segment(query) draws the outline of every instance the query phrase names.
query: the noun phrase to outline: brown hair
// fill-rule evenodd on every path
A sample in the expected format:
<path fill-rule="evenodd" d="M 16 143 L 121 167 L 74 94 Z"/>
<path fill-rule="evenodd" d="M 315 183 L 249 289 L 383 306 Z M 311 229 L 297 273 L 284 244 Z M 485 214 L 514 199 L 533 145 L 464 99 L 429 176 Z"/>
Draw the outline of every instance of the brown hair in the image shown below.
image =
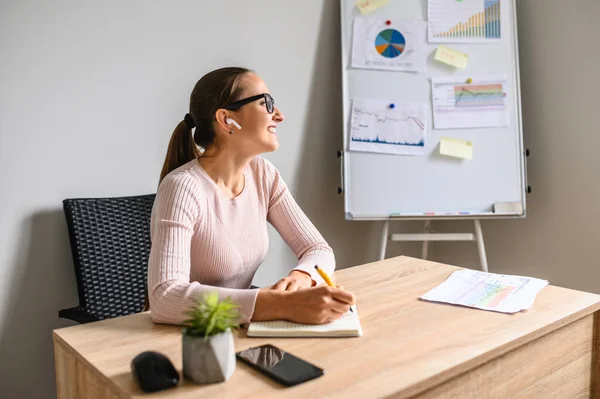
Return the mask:
<path fill-rule="evenodd" d="M 239 83 L 242 76 L 251 71 L 245 68 L 237 67 L 227 67 L 212 71 L 202 77 L 196 84 L 190 96 L 190 114 L 195 124 L 196 128 L 192 139 L 191 129 L 185 121 L 181 121 L 176 127 L 171 137 L 163 166 L 161 171 L 159 183 L 169 173 L 180 166 L 200 156 L 201 153 L 197 146 L 201 146 L 206 149 L 213 144 L 216 136 L 213 125 L 215 114 L 218 109 L 238 99 L 242 89 Z"/>

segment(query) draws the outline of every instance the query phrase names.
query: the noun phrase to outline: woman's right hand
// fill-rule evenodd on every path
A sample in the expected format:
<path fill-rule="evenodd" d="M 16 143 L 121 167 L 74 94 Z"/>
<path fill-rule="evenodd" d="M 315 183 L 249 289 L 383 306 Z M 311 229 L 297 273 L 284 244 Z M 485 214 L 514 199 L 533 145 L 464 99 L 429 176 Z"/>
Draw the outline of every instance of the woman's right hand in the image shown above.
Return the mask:
<path fill-rule="evenodd" d="M 286 305 L 287 316 L 286 319 L 295 322 L 305 324 L 323 324 L 331 322 L 342 317 L 355 302 L 355 296 L 350 292 L 345 290 L 341 287 L 331 287 L 326 285 L 322 285 L 318 287 L 300 290 L 290 293 Z"/>
<path fill-rule="evenodd" d="M 270 320 L 283 319 L 304 324 L 325 324 L 340 318 L 348 311 L 350 306 L 355 303 L 355 295 L 341 287 L 332 287 L 325 285 L 291 292 L 260 289 L 258 296 L 252 320 Z"/>

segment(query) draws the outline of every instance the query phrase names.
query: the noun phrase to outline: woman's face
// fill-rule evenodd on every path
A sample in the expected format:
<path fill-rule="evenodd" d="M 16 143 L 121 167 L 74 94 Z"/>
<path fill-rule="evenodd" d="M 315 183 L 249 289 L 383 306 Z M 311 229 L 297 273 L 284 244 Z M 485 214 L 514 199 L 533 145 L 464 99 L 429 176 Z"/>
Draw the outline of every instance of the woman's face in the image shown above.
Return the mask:
<path fill-rule="evenodd" d="M 228 144 L 234 145 L 237 150 L 246 155 L 257 155 L 261 153 L 275 151 L 279 146 L 276 129 L 278 124 L 284 120 L 284 116 L 276 106 L 273 106 L 273 113 L 268 113 L 264 97 L 244 105 L 237 109 L 232 111 L 227 111 L 229 116 L 242 127 L 239 129 L 233 124 L 228 125 L 229 129 L 234 131 Z M 243 90 L 239 98 L 239 100 L 266 93 L 270 93 L 268 88 L 264 81 L 254 73 L 247 73 L 241 79 L 240 83 Z"/>

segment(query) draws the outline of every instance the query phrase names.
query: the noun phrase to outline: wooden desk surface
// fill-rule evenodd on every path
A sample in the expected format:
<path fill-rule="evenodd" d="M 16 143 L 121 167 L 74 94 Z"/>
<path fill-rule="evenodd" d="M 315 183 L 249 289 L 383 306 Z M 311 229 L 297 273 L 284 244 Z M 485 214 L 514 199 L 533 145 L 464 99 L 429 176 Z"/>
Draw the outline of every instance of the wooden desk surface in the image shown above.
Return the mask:
<path fill-rule="evenodd" d="M 358 310 L 364 332 L 364 337 L 319 339 L 305 338 L 247 338 L 244 329 L 236 333 L 236 351 L 268 342 L 326 369 L 325 376 L 292 388 L 284 388 L 238 361 L 236 371 L 228 382 L 200 387 L 184 379 L 177 388 L 149 395 L 142 392 L 131 378 L 130 361 L 142 351 L 153 350 L 166 354 L 181 372 L 181 327 L 154 324 L 147 313 L 54 330 L 54 343 L 65 348 L 83 362 L 93 366 L 93 370 L 119 397 L 156 396 L 171 398 L 223 397 L 274 397 L 283 393 L 297 397 L 380 397 L 394 394 L 398 397 L 409 397 L 432 388 L 501 355 L 595 312 L 600 308 L 600 296 L 548 285 L 539 293 L 531 310 L 512 315 L 418 300 L 419 296 L 444 281 L 457 267 L 406 257 L 397 257 L 335 272 L 337 282 L 356 294 Z"/>

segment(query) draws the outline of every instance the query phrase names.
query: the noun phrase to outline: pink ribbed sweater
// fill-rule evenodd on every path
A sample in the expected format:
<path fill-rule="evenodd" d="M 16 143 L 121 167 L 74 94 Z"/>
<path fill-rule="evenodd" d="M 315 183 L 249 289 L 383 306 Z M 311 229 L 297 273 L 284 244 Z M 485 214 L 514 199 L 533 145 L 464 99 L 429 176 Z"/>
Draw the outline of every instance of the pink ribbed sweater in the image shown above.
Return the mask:
<path fill-rule="evenodd" d="M 233 199 L 227 197 L 196 160 L 183 165 L 166 176 L 159 186 L 151 217 L 151 248 L 148 270 L 148 290 L 152 318 L 156 323 L 181 324 L 188 318 L 186 313 L 200 295 L 207 291 L 218 290 L 221 298 L 229 296 L 240 305 L 242 316 L 240 323 L 247 323 L 253 315 L 258 289 L 249 289 L 255 273 L 265 258 L 268 250 L 267 221 L 273 225 L 298 258 L 298 264 L 293 268 L 309 273 L 318 284 L 324 282 L 313 267 L 316 263 L 331 275 L 336 267 L 333 251 L 296 203 L 276 168 L 264 158 L 255 157 L 244 170 L 245 184 L 243 191 Z"/>

